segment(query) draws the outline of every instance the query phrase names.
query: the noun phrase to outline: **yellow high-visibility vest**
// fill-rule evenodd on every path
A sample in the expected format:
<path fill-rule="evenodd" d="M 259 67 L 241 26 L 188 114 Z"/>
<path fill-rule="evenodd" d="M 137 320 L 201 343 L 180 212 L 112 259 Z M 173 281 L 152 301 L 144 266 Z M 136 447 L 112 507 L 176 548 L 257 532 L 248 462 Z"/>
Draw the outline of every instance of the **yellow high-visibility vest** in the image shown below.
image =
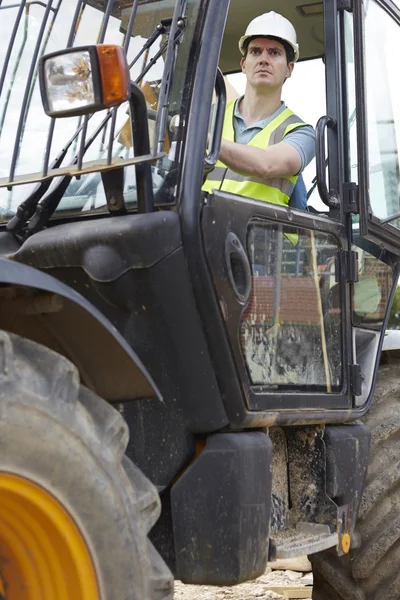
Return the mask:
<path fill-rule="evenodd" d="M 202 187 L 203 191 L 210 192 L 214 189 L 221 190 L 258 200 L 284 205 L 288 205 L 289 200 L 299 176 L 283 177 L 275 177 L 263 180 L 252 177 L 247 177 L 233 171 L 219 160 L 214 169 L 208 176 Z M 288 133 L 306 124 L 289 109 L 286 108 L 262 130 L 254 136 L 248 145 L 258 147 L 263 149 L 274 144 L 281 142 Z M 235 101 L 228 103 L 225 115 L 222 137 L 229 141 L 235 141 L 235 135 L 233 123 Z"/>

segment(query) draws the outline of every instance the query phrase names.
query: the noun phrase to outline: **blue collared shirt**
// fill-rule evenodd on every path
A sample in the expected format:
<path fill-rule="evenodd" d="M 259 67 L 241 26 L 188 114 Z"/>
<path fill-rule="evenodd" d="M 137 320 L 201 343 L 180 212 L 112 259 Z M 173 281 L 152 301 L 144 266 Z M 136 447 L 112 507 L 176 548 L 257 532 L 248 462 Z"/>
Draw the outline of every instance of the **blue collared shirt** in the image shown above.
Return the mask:
<path fill-rule="evenodd" d="M 287 134 L 282 142 L 289 144 L 297 150 L 301 159 L 301 168 L 299 172 L 300 174 L 315 156 L 315 133 L 312 126 L 307 125 L 299 128 Z M 282 102 L 281 107 L 271 115 L 265 119 L 259 121 L 247 127 L 245 122 L 239 111 L 239 104 L 243 96 L 236 101 L 234 109 L 234 117 L 233 122 L 235 134 L 235 142 L 243 144 L 248 144 L 258 132 L 263 129 L 285 109 L 286 105 Z"/>
<path fill-rule="evenodd" d="M 301 159 L 301 167 L 296 185 L 289 201 L 289 206 L 307 211 L 307 191 L 301 174 L 304 169 L 311 161 L 315 155 L 315 132 L 311 125 L 305 125 L 287 134 L 282 142 L 289 144 L 297 150 Z M 253 138 L 258 133 L 263 129 L 285 109 L 286 105 L 283 101 L 280 108 L 267 118 L 259 121 L 248 127 L 239 111 L 239 104 L 243 96 L 236 101 L 234 109 L 234 117 L 233 121 L 235 136 L 235 142 L 243 144 L 248 144 Z"/>

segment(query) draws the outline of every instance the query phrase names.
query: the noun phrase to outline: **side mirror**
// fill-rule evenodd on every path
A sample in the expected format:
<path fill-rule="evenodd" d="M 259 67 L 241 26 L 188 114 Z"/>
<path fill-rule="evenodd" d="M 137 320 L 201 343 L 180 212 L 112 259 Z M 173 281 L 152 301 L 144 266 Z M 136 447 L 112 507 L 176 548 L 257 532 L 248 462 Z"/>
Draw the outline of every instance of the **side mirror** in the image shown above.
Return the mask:
<path fill-rule="evenodd" d="M 39 62 L 39 69 L 40 87 L 43 106 L 47 115 L 54 118 L 84 115 L 115 106 L 119 105 L 130 98 L 130 79 L 125 52 L 120 46 L 112 45 L 93 45 L 83 47 L 71 48 L 44 55 Z"/>

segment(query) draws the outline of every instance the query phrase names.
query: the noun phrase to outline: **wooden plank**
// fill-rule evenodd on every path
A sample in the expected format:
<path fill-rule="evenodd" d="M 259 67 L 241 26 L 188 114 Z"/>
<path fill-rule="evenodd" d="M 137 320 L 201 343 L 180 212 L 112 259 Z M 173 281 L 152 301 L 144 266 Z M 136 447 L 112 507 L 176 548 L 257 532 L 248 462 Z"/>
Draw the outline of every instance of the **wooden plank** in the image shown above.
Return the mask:
<path fill-rule="evenodd" d="M 67 175 L 76 176 L 84 175 L 89 173 L 107 171 L 127 166 L 147 163 L 151 163 L 166 156 L 166 152 L 161 152 L 156 154 L 151 154 L 128 158 L 129 159 L 122 159 L 118 157 L 113 157 L 110 165 L 107 164 L 107 159 L 102 159 L 91 161 L 84 161 L 82 166 L 79 170 L 77 164 L 73 164 L 49 170 L 45 176 L 42 171 L 40 172 L 23 174 L 14 176 L 13 180 L 9 180 L 9 176 L 0 178 L 0 188 L 30 183 L 46 181 L 55 177 Z"/>
<path fill-rule="evenodd" d="M 312 598 L 312 586 L 300 587 L 290 587 L 292 586 L 284 587 L 271 587 L 267 586 L 264 588 L 268 591 L 271 591 L 283 596 L 286 599 L 293 599 L 291 600 L 299 599 L 303 599 Z"/>

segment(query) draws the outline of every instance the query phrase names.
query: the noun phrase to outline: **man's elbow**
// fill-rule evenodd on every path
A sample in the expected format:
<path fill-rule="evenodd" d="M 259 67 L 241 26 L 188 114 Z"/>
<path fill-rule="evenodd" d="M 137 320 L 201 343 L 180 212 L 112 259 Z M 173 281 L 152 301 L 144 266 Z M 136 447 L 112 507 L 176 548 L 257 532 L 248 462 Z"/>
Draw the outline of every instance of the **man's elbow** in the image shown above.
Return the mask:
<path fill-rule="evenodd" d="M 276 176 L 276 172 L 275 165 L 271 164 L 259 164 L 257 167 L 255 174 L 256 178 L 262 181 L 269 179 Z"/>
<path fill-rule="evenodd" d="M 298 150 L 288 144 L 282 143 L 282 145 L 274 158 L 273 164 L 271 167 L 272 176 L 290 177 L 298 175 L 302 168 L 302 160 Z"/>
<path fill-rule="evenodd" d="M 285 160 L 277 162 L 276 164 L 265 165 L 259 169 L 259 173 L 257 175 L 259 179 L 264 180 L 270 179 L 276 177 L 290 177 L 298 175 L 302 165 L 300 160 L 290 159 L 289 158 Z"/>
<path fill-rule="evenodd" d="M 266 156 L 261 160 L 258 161 L 254 166 L 257 178 L 264 180 L 276 177 L 288 177 L 295 176 L 302 170 L 302 160 L 297 150 L 287 144 L 281 147 L 275 147 L 273 152 L 266 152 Z"/>

